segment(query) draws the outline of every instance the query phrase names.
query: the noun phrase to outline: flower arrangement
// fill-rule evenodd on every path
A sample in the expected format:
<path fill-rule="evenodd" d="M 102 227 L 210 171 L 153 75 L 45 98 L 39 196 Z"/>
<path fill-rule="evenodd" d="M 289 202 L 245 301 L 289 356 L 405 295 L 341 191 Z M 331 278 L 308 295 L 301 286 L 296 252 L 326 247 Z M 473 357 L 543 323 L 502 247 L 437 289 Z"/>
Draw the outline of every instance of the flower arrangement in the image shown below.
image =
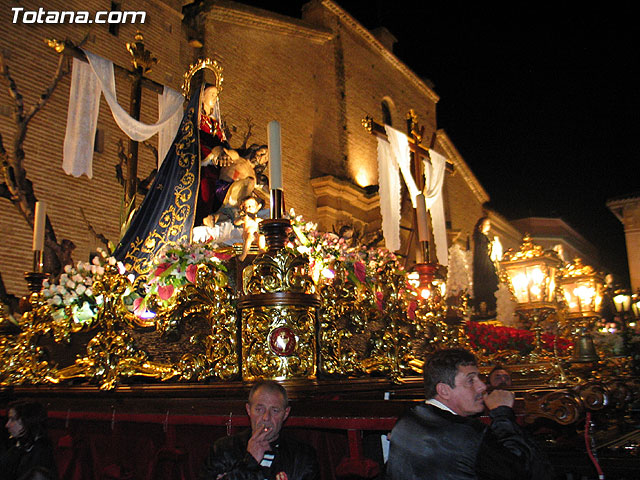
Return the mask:
<path fill-rule="evenodd" d="M 94 282 L 105 274 L 105 265 L 118 266 L 120 273 L 124 273 L 124 266 L 103 250 L 98 248 L 98 255 L 94 256 L 91 262 L 78 262 L 75 266 L 66 265 L 63 272 L 55 282 L 51 283 L 45 279 L 43 283 L 42 295 L 51 310 L 53 319 L 58 320 L 68 317 L 71 321 L 80 326 L 90 326 L 96 318 L 97 311 L 103 303 L 102 295 L 95 295 L 92 288 Z"/>
<path fill-rule="evenodd" d="M 195 283 L 198 265 L 203 264 L 209 264 L 219 273 L 226 274 L 227 268 L 223 262 L 230 259 L 231 255 L 218 252 L 213 249 L 210 244 L 190 243 L 167 246 L 154 260 L 151 273 L 146 286 L 147 290 L 145 298 L 156 295 L 166 306 L 175 295 L 179 288 L 189 283 Z M 144 302 L 143 297 L 134 301 L 134 309 L 137 313 Z"/>
<path fill-rule="evenodd" d="M 489 353 L 495 353 L 502 350 L 517 350 L 523 355 L 528 353 L 533 350 L 534 334 L 532 331 L 477 322 L 467 322 L 467 334 L 471 343 L 474 348 L 481 348 L 485 350 Z M 543 347 L 549 351 L 553 351 L 555 336 L 547 333 L 543 333 L 541 338 Z M 565 352 L 574 344 L 569 340 L 559 337 L 557 339 L 557 348 L 559 353 Z"/>
<path fill-rule="evenodd" d="M 316 284 L 332 280 L 338 273 L 343 274 L 353 283 L 360 286 L 366 284 L 373 285 L 377 275 L 385 268 L 391 267 L 395 272 L 405 271 L 398 262 L 395 254 L 383 248 L 376 248 L 368 249 L 362 246 L 352 245 L 348 240 L 330 232 L 317 232 L 317 224 L 310 222 L 305 222 L 302 216 L 297 216 L 292 208 L 290 214 L 292 229 L 295 235 L 291 239 L 291 244 L 298 252 L 308 255 L 310 259 L 312 276 Z"/>

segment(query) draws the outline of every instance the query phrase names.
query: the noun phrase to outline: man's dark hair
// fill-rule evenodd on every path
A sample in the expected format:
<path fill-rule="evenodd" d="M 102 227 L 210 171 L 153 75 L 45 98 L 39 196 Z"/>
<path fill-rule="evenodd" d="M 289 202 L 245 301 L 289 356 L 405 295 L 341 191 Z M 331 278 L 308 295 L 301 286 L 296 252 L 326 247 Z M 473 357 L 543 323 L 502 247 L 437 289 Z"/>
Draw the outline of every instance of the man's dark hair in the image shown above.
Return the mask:
<path fill-rule="evenodd" d="M 45 408 L 41 403 L 24 400 L 18 400 L 8 404 L 7 411 L 13 409 L 16 413 L 17 419 L 21 420 L 24 428 L 24 437 L 26 441 L 32 441 L 41 436 L 46 436 L 46 431 L 47 413 Z"/>
<path fill-rule="evenodd" d="M 425 396 L 426 399 L 432 399 L 437 395 L 436 387 L 438 383 L 444 383 L 455 389 L 455 379 L 459 366 L 476 366 L 477 362 L 475 356 L 468 351 L 463 349 L 444 349 L 427 356 L 424 363 L 423 369 Z"/>
<path fill-rule="evenodd" d="M 498 364 L 492 368 L 487 377 L 488 378 L 495 372 L 499 370 L 502 370 L 506 372 L 510 375 L 511 375 L 511 372 L 506 368 L 502 365 Z"/>
<path fill-rule="evenodd" d="M 284 407 L 288 406 L 288 395 L 286 389 L 282 385 L 275 381 L 271 380 L 260 380 L 252 386 L 249 392 L 248 399 L 248 403 L 251 404 L 251 401 L 254 395 L 258 390 L 263 389 L 269 392 L 274 393 L 279 393 L 283 397 L 284 403 Z"/>

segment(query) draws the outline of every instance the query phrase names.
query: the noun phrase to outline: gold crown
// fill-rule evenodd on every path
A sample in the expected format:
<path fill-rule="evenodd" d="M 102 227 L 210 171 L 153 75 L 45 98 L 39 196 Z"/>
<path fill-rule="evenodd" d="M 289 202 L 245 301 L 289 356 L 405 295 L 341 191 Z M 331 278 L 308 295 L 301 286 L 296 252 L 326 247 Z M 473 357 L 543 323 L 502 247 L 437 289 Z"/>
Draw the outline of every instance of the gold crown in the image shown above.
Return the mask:
<path fill-rule="evenodd" d="M 191 91 L 191 80 L 194 74 L 200 70 L 207 69 L 213 72 L 215 77 L 215 86 L 218 90 L 218 92 L 222 92 L 222 80 L 223 82 L 222 72 L 223 68 L 217 61 L 208 58 L 199 60 L 196 63 L 192 64 L 184 75 L 182 87 L 182 92 L 185 98 L 189 99 Z"/>

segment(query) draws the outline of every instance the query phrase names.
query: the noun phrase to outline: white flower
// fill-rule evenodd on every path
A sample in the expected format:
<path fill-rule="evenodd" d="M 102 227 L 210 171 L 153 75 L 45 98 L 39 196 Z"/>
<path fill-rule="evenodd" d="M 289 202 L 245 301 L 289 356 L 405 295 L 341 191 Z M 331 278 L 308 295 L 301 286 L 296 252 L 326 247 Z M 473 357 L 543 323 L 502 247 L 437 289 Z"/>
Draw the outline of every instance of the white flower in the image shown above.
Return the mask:
<path fill-rule="evenodd" d="M 75 289 L 76 285 L 76 283 L 72 280 L 68 280 L 65 284 L 66 288 L 70 290 L 71 290 Z"/>
<path fill-rule="evenodd" d="M 66 266 L 65 264 L 64 271 L 66 273 L 70 273 L 72 269 L 72 266 L 68 264 Z"/>
<path fill-rule="evenodd" d="M 132 284 L 135 280 L 135 275 L 132 273 L 127 276 L 128 279 Z"/>
<path fill-rule="evenodd" d="M 81 295 L 85 293 L 86 291 L 86 287 L 83 283 L 79 283 L 81 284 L 78 284 L 75 290 L 78 295 Z"/>
<path fill-rule="evenodd" d="M 89 297 L 93 296 L 93 292 L 91 288 L 87 288 L 85 291 L 85 295 L 89 296 Z"/>
<path fill-rule="evenodd" d="M 91 263 L 94 265 L 92 266 L 96 266 L 100 265 L 100 260 L 98 256 L 94 256 Z"/>
<path fill-rule="evenodd" d="M 108 260 L 109 265 L 114 266 L 116 265 L 117 261 L 114 257 L 109 257 Z"/>
<path fill-rule="evenodd" d="M 77 283 L 82 283 L 84 280 L 84 276 L 78 273 L 72 277 L 72 280 Z"/>
<path fill-rule="evenodd" d="M 94 314 L 89 303 L 85 301 L 80 308 L 76 308 L 74 312 L 74 319 L 79 323 L 83 323 L 93 318 Z"/>
<path fill-rule="evenodd" d="M 62 303 L 62 298 L 58 295 L 54 295 L 54 296 L 48 299 L 47 302 L 50 305 L 61 305 Z"/>

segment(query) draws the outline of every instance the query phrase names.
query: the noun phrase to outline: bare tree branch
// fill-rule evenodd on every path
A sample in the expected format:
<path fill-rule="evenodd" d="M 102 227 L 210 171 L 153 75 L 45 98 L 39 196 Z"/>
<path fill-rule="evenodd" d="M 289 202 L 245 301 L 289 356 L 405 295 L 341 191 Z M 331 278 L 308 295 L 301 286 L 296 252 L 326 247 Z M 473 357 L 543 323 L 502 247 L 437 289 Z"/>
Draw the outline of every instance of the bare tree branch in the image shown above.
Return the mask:
<path fill-rule="evenodd" d="M 126 164 L 128 160 L 128 156 L 125 150 L 123 140 L 119 139 L 117 143 L 118 150 L 117 154 L 119 159 L 119 163 L 115 165 L 116 174 L 116 178 L 120 184 L 123 188 L 125 184 L 124 172 L 124 168 L 123 168 Z"/>
<path fill-rule="evenodd" d="M 4 181 L 0 186 L 0 196 L 9 200 L 23 217 L 29 226 L 33 229 L 36 198 L 32 182 L 28 179 L 24 166 L 25 153 L 24 146 L 29 122 L 45 105 L 59 84 L 60 80 L 69 73 L 69 69 L 64 67 L 68 64 L 62 55 L 59 59 L 57 69 L 49 85 L 41 95 L 38 101 L 31 107 L 25 116 L 24 109 L 24 100 L 12 75 L 4 57 L 0 54 L 0 77 L 4 78 L 8 84 L 8 91 L 14 102 L 13 119 L 17 128 L 13 138 L 13 155 L 9 154 L 5 149 L 0 135 L 0 159 L 2 163 L 2 174 Z M 56 275 L 64 265 L 72 262 L 71 254 L 75 248 L 75 244 L 68 240 L 57 241 L 54 229 L 47 216 L 45 231 L 45 259 L 49 272 Z"/>
<path fill-rule="evenodd" d="M 24 120 L 25 127 L 35 114 L 42 109 L 55 90 L 60 80 L 69 73 L 69 63 L 67 57 L 60 55 L 59 58 L 57 68 L 51 83 L 40 97 L 39 101 L 31 107 Z"/>
<path fill-rule="evenodd" d="M 247 125 L 247 129 L 246 133 L 243 138 L 243 142 L 240 148 L 241 149 L 246 149 L 248 144 L 249 139 L 252 135 L 252 130 L 255 125 L 254 124 L 251 118 L 248 118 L 245 120 Z"/>
<path fill-rule="evenodd" d="M 87 218 L 83 209 L 81 207 L 80 210 L 82 217 L 86 224 L 90 233 L 98 240 L 107 248 L 107 252 L 109 249 L 109 240 L 103 235 L 96 232 L 92 225 Z"/>

